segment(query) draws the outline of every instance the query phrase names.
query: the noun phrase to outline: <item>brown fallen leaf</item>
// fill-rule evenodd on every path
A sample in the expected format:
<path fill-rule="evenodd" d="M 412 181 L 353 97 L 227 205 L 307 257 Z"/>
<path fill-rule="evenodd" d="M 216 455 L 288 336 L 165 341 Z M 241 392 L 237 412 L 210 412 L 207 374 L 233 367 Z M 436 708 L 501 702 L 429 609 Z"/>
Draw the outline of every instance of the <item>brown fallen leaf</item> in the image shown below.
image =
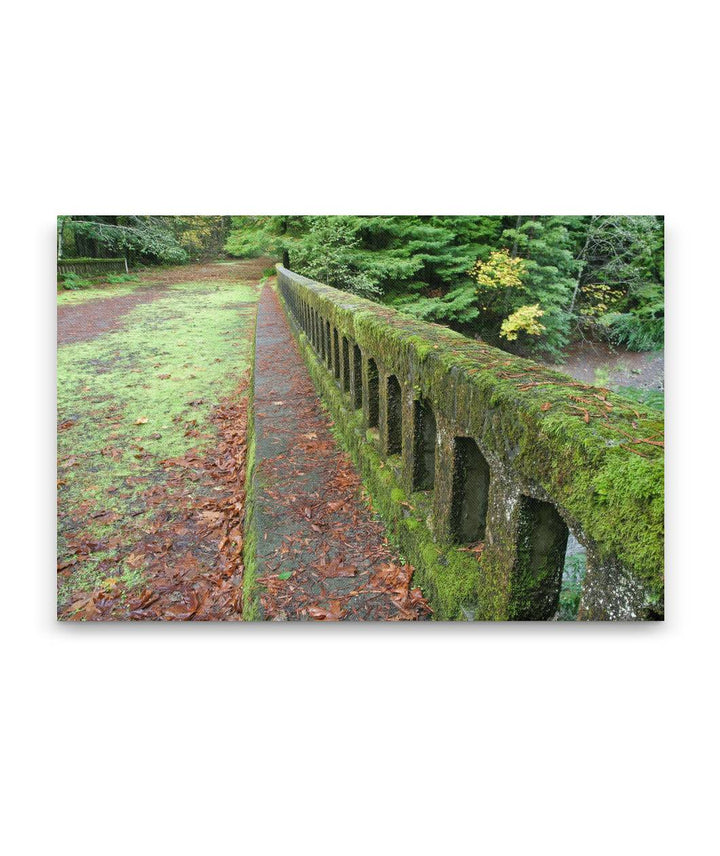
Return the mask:
<path fill-rule="evenodd" d="M 332 621 L 339 620 L 342 616 L 342 612 L 338 613 L 333 610 L 329 610 L 316 606 L 309 606 L 307 609 L 308 615 L 315 620 L 325 620 Z"/>
<path fill-rule="evenodd" d="M 139 425 L 144 424 L 148 422 L 148 417 L 144 416 L 142 416 L 137 419 L 134 424 Z"/>
<path fill-rule="evenodd" d="M 549 410 L 551 408 L 552 404 L 551 402 L 546 402 L 541 405 L 541 411 L 545 412 Z"/>
<path fill-rule="evenodd" d="M 163 617 L 172 620 L 189 620 L 197 611 L 200 605 L 196 594 L 192 591 L 185 597 L 183 602 L 175 604 L 164 610 Z"/>

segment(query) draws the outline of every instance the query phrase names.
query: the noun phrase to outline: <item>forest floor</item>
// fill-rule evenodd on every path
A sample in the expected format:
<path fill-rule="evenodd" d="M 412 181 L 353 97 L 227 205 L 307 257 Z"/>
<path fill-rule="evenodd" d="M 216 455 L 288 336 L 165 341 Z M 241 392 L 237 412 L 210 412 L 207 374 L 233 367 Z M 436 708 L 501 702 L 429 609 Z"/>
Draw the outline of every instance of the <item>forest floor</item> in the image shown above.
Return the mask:
<path fill-rule="evenodd" d="M 568 348 L 561 364 L 544 363 L 550 367 L 568 374 L 582 382 L 614 387 L 626 387 L 659 392 L 664 391 L 664 350 L 649 352 L 633 352 L 601 342 L 583 341 L 575 343 Z"/>
<path fill-rule="evenodd" d="M 432 613 L 419 588 L 410 589 L 413 570 L 388 542 L 383 526 L 362 494 L 362 483 L 348 456 L 340 449 L 331 432 L 332 423 L 322 407 L 275 290 L 266 285 L 259 303 L 256 338 L 254 411 L 256 452 L 253 505 L 255 517 L 257 582 L 262 588 L 260 601 L 263 618 L 278 620 L 306 619 L 327 620 L 416 620 Z"/>
<path fill-rule="evenodd" d="M 237 619 L 241 617 L 242 529 L 248 383 L 260 275 L 268 265 L 258 260 L 227 265 L 212 264 L 146 271 L 137 282 L 59 294 L 58 323 L 58 615 L 64 619 Z"/>
<path fill-rule="evenodd" d="M 271 262 L 262 259 L 245 262 L 202 264 L 145 271 L 134 281 L 58 293 L 58 616 L 64 620 L 241 620 L 248 392 L 260 282 Z M 361 480 L 338 447 L 273 290 L 265 286 L 261 364 L 269 371 L 260 387 L 258 420 L 277 456 L 278 443 L 289 449 L 287 458 L 264 459 L 258 466 L 267 480 L 259 498 L 268 538 L 262 540 L 262 605 L 265 618 L 356 619 L 426 617 L 430 612 L 419 591 L 408 589 L 412 570 L 388 545 L 382 525 L 361 494 Z M 293 384 L 286 397 L 294 407 L 280 408 L 274 385 L 283 381 Z M 283 340 L 270 345 L 268 337 L 273 327 Z"/>

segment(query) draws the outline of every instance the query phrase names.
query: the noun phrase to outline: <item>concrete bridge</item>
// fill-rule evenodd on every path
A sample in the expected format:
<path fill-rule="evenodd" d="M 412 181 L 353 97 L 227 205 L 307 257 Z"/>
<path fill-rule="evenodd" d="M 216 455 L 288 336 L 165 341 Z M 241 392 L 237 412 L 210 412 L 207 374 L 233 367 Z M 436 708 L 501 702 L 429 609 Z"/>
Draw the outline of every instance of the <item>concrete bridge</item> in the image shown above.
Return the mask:
<path fill-rule="evenodd" d="M 415 576 L 439 619 L 546 620 L 556 615 L 568 539 L 571 534 L 587 550 L 587 565 L 578 617 L 582 620 L 642 620 L 663 618 L 663 417 L 607 390 L 587 385 L 434 324 L 423 323 L 388 308 L 310 280 L 277 265 L 279 292 L 316 388 L 332 414 L 343 443 L 356 464 L 386 527 L 416 571 Z"/>

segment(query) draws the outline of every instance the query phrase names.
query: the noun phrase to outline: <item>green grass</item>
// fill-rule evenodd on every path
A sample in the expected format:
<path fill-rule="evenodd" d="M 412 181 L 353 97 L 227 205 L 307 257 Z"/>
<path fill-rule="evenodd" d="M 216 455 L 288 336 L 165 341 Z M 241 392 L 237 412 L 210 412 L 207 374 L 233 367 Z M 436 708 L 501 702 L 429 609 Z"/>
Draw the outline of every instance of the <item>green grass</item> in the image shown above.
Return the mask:
<path fill-rule="evenodd" d="M 75 589 L 93 589 L 109 576 L 121 576 L 128 586 L 141 585 L 142 570 L 119 567 L 116 558 L 144 532 L 155 509 L 148 508 L 142 494 L 154 484 L 164 483 L 165 471 L 159 463 L 197 449 L 200 453 L 213 445 L 217 435 L 209 416 L 218 400 L 233 393 L 248 367 L 252 346 L 255 306 L 259 292 L 253 285 L 214 282 L 182 283 L 172 287 L 166 297 L 136 307 L 124 317 L 122 327 L 90 341 L 61 345 L 58 350 L 58 424 L 73 420 L 69 428 L 58 432 L 58 560 L 69 560 L 68 537 L 81 532 L 84 538 L 96 541 L 98 548 L 76 566 L 60 592 L 61 603 Z M 91 516 L 102 512 L 120 515 L 107 521 Z M 176 490 L 192 491 L 191 482 Z"/>
<path fill-rule="evenodd" d="M 57 306 L 73 305 L 101 298 L 126 296 L 134 292 L 137 288 L 141 286 L 141 283 L 129 283 L 121 285 L 95 285 L 91 287 L 76 291 L 62 291 L 57 293 Z"/>
<path fill-rule="evenodd" d="M 135 274 L 128 274 L 109 274 L 105 276 L 105 281 L 111 284 L 115 284 L 131 282 L 139 282 L 139 277 Z"/>

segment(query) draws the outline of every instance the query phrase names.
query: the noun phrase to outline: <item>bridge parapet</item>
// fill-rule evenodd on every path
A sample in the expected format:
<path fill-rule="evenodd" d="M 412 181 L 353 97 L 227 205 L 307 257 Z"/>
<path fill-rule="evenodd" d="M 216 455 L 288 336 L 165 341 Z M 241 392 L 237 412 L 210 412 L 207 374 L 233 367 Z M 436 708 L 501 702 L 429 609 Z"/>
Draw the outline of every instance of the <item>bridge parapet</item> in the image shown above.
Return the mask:
<path fill-rule="evenodd" d="M 663 415 L 602 388 L 590 386 L 437 325 L 422 322 L 391 309 L 308 279 L 277 265 L 279 289 L 319 392 L 327 403 L 346 446 L 360 469 L 374 504 L 412 565 L 439 618 L 552 619 L 557 613 L 568 536 L 571 532 L 588 553 L 578 618 L 589 620 L 630 620 L 663 618 Z"/>

